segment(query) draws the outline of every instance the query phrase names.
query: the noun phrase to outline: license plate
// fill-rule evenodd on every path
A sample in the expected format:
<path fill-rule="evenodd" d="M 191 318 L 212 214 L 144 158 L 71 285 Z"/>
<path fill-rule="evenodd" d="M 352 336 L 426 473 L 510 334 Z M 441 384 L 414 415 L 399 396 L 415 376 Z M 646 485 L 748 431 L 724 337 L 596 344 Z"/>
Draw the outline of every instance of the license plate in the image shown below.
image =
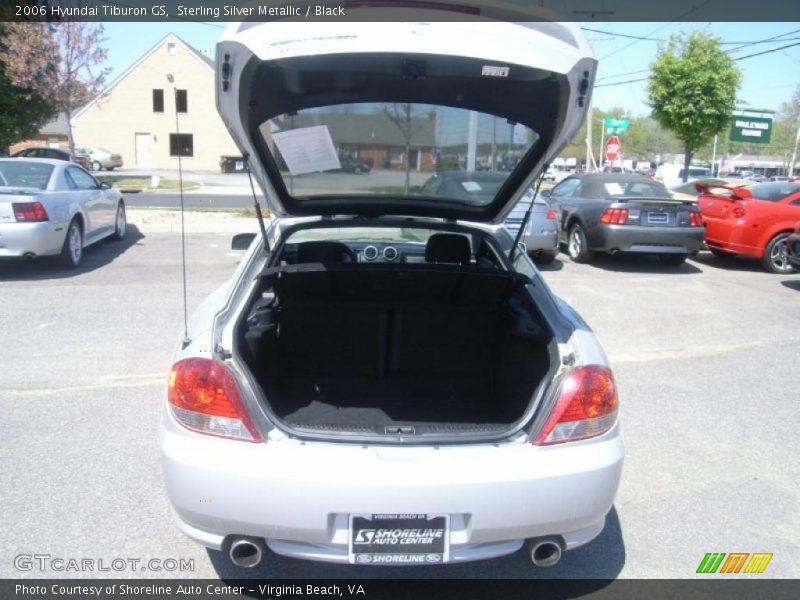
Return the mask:
<path fill-rule="evenodd" d="M 665 224 L 669 222 L 669 214 L 665 212 L 649 212 L 647 218 L 647 223 L 661 224 Z"/>
<path fill-rule="evenodd" d="M 369 515 L 350 515 L 349 530 L 349 563 L 366 564 L 435 564 L 449 562 L 449 515 L 427 514 L 371 514 Z"/>

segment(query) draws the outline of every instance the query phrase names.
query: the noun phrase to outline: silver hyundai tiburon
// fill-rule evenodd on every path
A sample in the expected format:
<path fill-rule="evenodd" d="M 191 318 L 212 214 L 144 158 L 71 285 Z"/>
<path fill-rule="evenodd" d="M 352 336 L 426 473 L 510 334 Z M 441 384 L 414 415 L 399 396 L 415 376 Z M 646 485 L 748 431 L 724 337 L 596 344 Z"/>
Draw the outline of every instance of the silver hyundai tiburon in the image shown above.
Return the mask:
<path fill-rule="evenodd" d="M 583 124 L 597 64 L 576 25 L 550 22 L 438 22 L 421 8 L 418 22 L 384 23 L 243 22 L 231 25 L 216 48 L 216 106 L 266 198 L 270 218 L 249 246 L 232 278 L 206 300 L 193 316 L 174 358 L 160 440 L 166 486 L 180 530 L 201 544 L 227 553 L 237 566 L 255 566 L 268 548 L 281 555 L 323 561 L 375 565 L 440 564 L 497 557 L 525 548 L 537 566 L 553 565 L 564 552 L 591 541 L 601 532 L 618 487 L 623 459 L 615 381 L 600 345 L 578 314 L 551 293 L 524 250 L 502 226 L 505 217 Z M 509 167 L 489 190 L 484 178 L 469 176 L 479 164 L 499 165 L 498 152 Z M 423 185 L 437 170 L 465 172 L 433 192 Z M 345 157 L 372 166 L 367 172 L 351 173 L 341 167 Z"/>

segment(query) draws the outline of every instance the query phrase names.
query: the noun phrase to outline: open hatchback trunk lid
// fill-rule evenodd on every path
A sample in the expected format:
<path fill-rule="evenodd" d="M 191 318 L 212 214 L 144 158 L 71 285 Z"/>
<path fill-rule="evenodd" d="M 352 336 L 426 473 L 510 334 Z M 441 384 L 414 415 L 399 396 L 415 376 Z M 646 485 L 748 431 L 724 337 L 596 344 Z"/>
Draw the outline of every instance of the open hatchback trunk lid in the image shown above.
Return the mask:
<path fill-rule="evenodd" d="M 568 142 L 581 126 L 593 83 L 596 63 L 576 25 L 550 22 L 517 23 L 495 20 L 484 11 L 475 21 L 436 22 L 437 10 L 420 10 L 419 22 L 300 22 L 288 20 L 232 23 L 217 47 L 216 89 L 218 110 L 260 184 L 273 216 L 347 215 L 375 216 L 380 215 L 424 216 L 499 223 L 531 185 L 538 173 Z M 379 21 L 380 9 L 369 12 Z"/>

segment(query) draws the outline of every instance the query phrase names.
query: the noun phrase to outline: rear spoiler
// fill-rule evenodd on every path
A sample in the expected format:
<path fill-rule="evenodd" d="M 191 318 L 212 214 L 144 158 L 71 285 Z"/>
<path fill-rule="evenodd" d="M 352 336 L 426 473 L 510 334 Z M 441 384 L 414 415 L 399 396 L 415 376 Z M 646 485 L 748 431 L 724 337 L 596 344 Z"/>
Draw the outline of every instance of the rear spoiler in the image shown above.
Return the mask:
<path fill-rule="evenodd" d="M 695 189 L 701 194 L 714 195 L 719 195 L 721 194 L 711 192 L 710 190 L 724 189 L 730 192 L 729 196 L 731 199 L 738 200 L 752 199 L 753 197 L 752 193 L 746 188 L 742 186 L 738 187 L 729 186 L 699 182 L 694 184 Z"/>
<path fill-rule="evenodd" d="M 638 202 L 643 203 L 656 203 L 678 205 L 695 205 L 694 201 L 680 199 L 672 197 L 668 198 L 649 196 L 607 196 L 606 200 L 611 202 L 622 203 L 634 203 Z"/>

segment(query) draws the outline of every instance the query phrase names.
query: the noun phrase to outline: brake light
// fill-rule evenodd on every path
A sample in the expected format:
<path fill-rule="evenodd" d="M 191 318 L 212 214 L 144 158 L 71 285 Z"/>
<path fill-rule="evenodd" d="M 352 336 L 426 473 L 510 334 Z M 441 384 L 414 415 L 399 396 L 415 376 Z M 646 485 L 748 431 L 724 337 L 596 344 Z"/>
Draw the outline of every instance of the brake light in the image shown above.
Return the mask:
<path fill-rule="evenodd" d="M 244 406 L 233 376 L 223 364 L 206 358 L 189 358 L 175 363 L 171 369 L 169 381 L 168 399 L 172 413 L 183 426 L 191 430 L 206 434 L 247 441 L 258 442 L 262 441 L 261 435 L 253 423 Z"/>
<path fill-rule="evenodd" d="M 736 206 L 732 209 L 731 213 L 734 218 L 739 219 L 744 218 L 746 214 L 746 213 L 745 209 L 741 206 Z"/>
<path fill-rule="evenodd" d="M 555 220 L 556 218 L 556 213 L 551 209 L 549 209 L 546 215 L 546 219 L 549 220 Z"/>
<path fill-rule="evenodd" d="M 703 221 L 702 216 L 700 212 L 690 212 L 689 214 L 690 226 L 695 227 L 703 227 Z"/>
<path fill-rule="evenodd" d="M 557 400 L 548 420 L 535 440 L 536 445 L 546 445 L 586 439 L 604 434 L 614 425 L 618 412 L 618 399 L 613 375 L 608 367 L 597 365 L 588 365 L 576 369 L 566 375 L 556 390 Z"/>
<path fill-rule="evenodd" d="M 614 224 L 623 224 L 627 221 L 628 215 L 628 210 L 626 209 L 607 208 L 604 212 L 600 219 L 601 223 Z"/>
<path fill-rule="evenodd" d="M 48 216 L 46 211 L 41 202 L 35 201 L 34 202 L 12 203 L 13 211 L 17 222 L 41 222 L 48 221 Z"/>

